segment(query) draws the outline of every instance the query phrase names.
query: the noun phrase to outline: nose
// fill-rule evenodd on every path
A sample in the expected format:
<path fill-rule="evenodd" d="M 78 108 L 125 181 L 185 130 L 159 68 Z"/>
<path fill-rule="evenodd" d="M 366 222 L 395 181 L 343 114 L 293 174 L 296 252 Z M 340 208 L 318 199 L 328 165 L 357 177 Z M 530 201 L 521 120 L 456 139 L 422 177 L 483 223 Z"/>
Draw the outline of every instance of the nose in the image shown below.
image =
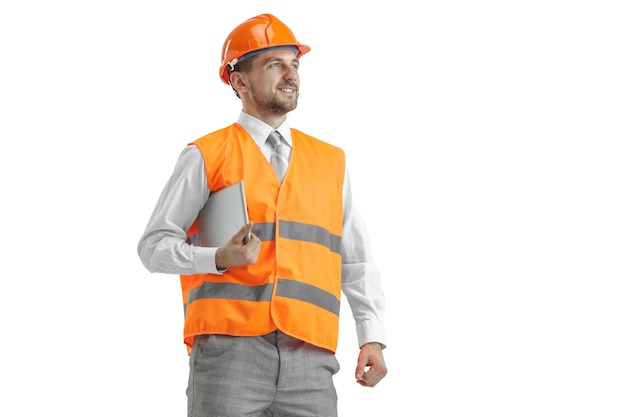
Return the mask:
<path fill-rule="evenodd" d="M 293 66 L 288 66 L 286 70 L 283 78 L 286 80 L 291 81 L 296 81 L 298 78 L 298 73 L 297 69 L 292 67 Z"/>

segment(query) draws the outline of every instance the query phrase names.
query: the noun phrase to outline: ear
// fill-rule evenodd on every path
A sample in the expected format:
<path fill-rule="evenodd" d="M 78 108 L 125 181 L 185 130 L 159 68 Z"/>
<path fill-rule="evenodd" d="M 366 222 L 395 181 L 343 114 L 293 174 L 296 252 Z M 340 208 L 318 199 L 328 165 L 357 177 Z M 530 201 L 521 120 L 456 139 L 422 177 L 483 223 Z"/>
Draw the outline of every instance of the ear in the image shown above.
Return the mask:
<path fill-rule="evenodd" d="M 240 71 L 236 71 L 231 74 L 230 79 L 231 84 L 234 89 L 238 92 L 240 92 L 244 91 L 248 88 L 247 85 L 247 80 L 244 73 L 238 72 Z"/>

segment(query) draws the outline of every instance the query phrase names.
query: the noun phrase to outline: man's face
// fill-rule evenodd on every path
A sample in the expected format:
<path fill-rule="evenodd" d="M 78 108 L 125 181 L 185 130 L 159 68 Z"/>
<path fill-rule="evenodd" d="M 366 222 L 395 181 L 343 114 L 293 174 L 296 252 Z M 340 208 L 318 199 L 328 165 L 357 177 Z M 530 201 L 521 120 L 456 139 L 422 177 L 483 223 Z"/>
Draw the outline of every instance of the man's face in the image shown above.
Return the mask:
<path fill-rule="evenodd" d="M 299 77 L 298 73 L 299 61 L 295 53 L 290 50 L 275 50 L 258 54 L 252 65 L 252 71 L 247 75 L 250 89 L 251 103 L 257 110 L 263 113 L 270 113 L 276 115 L 284 115 L 297 107 L 297 101 L 299 94 Z"/>

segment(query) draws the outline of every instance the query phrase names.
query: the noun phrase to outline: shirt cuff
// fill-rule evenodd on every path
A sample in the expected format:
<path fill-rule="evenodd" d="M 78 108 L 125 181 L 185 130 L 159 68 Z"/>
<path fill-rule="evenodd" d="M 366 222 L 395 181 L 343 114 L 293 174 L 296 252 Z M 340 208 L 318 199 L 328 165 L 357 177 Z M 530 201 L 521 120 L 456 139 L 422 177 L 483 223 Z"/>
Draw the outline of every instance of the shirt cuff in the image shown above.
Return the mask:
<path fill-rule="evenodd" d="M 218 248 L 208 247 L 203 247 L 195 246 L 193 249 L 194 258 L 193 258 L 195 273 L 200 274 L 216 274 L 220 275 L 226 270 L 218 270 L 215 259 Z"/>
<path fill-rule="evenodd" d="M 371 343 L 375 342 L 381 344 L 383 349 L 387 347 L 386 344 L 386 340 L 384 328 L 382 320 L 366 320 L 358 324 L 356 328 L 358 343 L 360 348 L 367 343 Z"/>

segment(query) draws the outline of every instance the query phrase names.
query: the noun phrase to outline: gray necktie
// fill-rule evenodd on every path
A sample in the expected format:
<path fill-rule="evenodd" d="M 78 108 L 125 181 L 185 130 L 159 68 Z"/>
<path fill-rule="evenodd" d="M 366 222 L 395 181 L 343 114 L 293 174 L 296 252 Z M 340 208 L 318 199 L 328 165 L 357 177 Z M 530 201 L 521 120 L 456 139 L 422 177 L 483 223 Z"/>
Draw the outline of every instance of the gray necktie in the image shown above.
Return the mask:
<path fill-rule="evenodd" d="M 275 171 L 278 178 L 281 183 L 287 169 L 288 163 L 288 145 L 284 144 L 281 136 L 279 132 L 274 130 L 269 135 L 267 139 L 272 146 L 273 150 L 271 155 L 270 162 Z"/>

